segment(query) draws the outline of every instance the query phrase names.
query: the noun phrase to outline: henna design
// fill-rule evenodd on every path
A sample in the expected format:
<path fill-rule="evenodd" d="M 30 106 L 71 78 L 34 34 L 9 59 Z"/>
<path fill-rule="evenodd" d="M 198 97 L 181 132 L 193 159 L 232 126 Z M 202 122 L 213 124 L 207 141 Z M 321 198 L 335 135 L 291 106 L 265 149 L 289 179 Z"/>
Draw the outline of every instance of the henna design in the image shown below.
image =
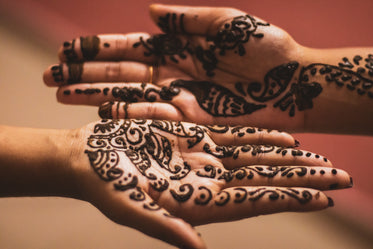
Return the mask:
<path fill-rule="evenodd" d="M 74 39 L 70 42 L 67 41 L 63 43 L 63 52 L 66 57 L 67 61 L 76 61 L 78 58 L 78 56 L 75 50 L 75 39 Z"/>
<path fill-rule="evenodd" d="M 237 169 L 229 170 L 217 169 L 211 165 L 207 165 L 202 169 L 197 171 L 196 174 L 197 176 L 220 180 L 224 180 L 225 182 L 229 182 L 234 179 L 241 180 L 245 179 L 252 180 L 255 176 L 259 176 L 268 178 L 272 178 L 276 176 L 284 177 L 289 178 L 293 177 L 295 175 L 301 177 L 305 176 L 308 172 L 308 168 L 303 166 L 292 167 L 286 166 L 248 166 Z M 334 175 L 337 173 L 331 173 Z"/>
<path fill-rule="evenodd" d="M 203 149 L 206 153 L 210 154 L 218 158 L 225 158 L 232 157 L 233 159 L 237 159 L 240 153 L 246 153 L 251 151 L 251 156 L 256 156 L 262 154 L 273 152 L 279 154 L 281 153 L 283 157 L 288 153 L 295 157 L 299 156 L 303 156 L 303 151 L 299 150 L 293 148 L 279 147 L 271 145 L 253 145 L 235 146 L 229 145 L 231 146 L 221 146 L 217 145 L 213 148 L 210 148 L 210 145 L 208 143 L 204 143 Z M 313 155 L 317 159 L 321 159 L 320 155 Z M 306 156 L 309 157 L 313 154 L 311 153 L 307 153 Z M 326 163 L 328 159 L 324 157 L 323 159 Z"/>
<path fill-rule="evenodd" d="M 274 107 L 278 107 L 285 112 L 290 105 L 289 115 L 294 117 L 295 111 L 295 105 L 297 106 L 299 111 L 309 109 L 313 107 L 312 99 L 318 96 L 322 91 L 321 84 L 317 82 L 321 77 L 327 82 L 336 84 L 337 87 L 341 87 L 345 86 L 348 90 L 352 91 L 356 90 L 359 95 L 366 95 L 371 98 L 373 98 L 373 92 L 370 91 L 373 85 L 373 79 L 367 77 L 373 77 L 373 55 L 369 55 L 365 60 L 365 68 L 359 67 L 353 71 L 355 66 L 359 66 L 362 59 L 362 56 L 356 55 L 351 63 L 348 58 L 344 57 L 340 63 L 336 66 L 326 64 L 318 63 L 311 64 L 301 69 L 298 82 L 292 84 L 290 90 L 278 101 L 274 105 Z M 366 73 L 366 69 L 368 69 L 368 75 L 362 75 Z"/>
<path fill-rule="evenodd" d="M 263 33 L 257 33 L 258 26 L 269 26 L 269 24 L 256 21 L 256 19 L 249 15 L 235 17 L 230 23 L 225 23 L 224 26 L 215 36 L 207 38 L 207 41 L 212 41 L 215 47 L 210 47 L 210 50 L 219 50 L 219 55 L 225 55 L 226 50 L 233 50 L 241 56 L 246 55 L 246 50 L 243 45 L 248 42 L 251 36 L 258 38 L 262 38 L 264 36 Z"/>
<path fill-rule="evenodd" d="M 210 201 L 212 198 L 212 194 L 211 190 L 203 186 L 201 186 L 198 188 L 199 192 L 198 197 L 194 199 L 195 204 L 200 205 L 207 205 Z"/>
<path fill-rule="evenodd" d="M 215 148 L 211 149 L 209 144 L 205 143 L 203 147 L 203 150 L 207 153 L 212 155 L 218 158 L 223 158 L 232 157 L 233 159 L 237 159 L 240 153 L 241 152 L 245 153 L 251 151 L 252 156 L 255 156 L 259 154 L 268 153 L 274 151 L 276 147 L 271 145 L 255 145 L 233 146 L 222 146 L 216 145 Z"/>
<path fill-rule="evenodd" d="M 204 132 L 202 128 L 198 126 L 194 126 L 186 127 L 179 122 L 162 121 L 126 120 L 121 121 L 115 120 L 102 120 L 102 122 L 95 125 L 94 130 L 95 134 L 90 136 L 88 140 L 88 146 L 94 150 L 85 150 L 91 165 L 100 176 L 103 179 L 107 181 L 115 181 L 114 185 L 116 189 L 120 189 L 125 190 L 137 185 L 137 179 L 133 174 L 129 173 L 124 174 L 123 170 L 116 167 L 119 162 L 119 158 L 124 156 L 129 159 L 140 173 L 148 179 L 152 188 L 160 192 L 167 190 L 169 186 L 168 179 L 161 177 L 157 177 L 156 172 L 152 167 L 152 160 L 157 163 L 160 167 L 167 170 L 170 174 L 169 179 L 174 180 L 180 180 L 190 173 L 191 167 L 185 161 L 183 165 L 179 165 L 172 161 L 172 151 L 171 142 L 164 136 L 158 132 L 161 131 L 181 137 L 186 138 L 190 149 L 204 138 Z"/>
<path fill-rule="evenodd" d="M 81 82 L 81 77 L 83 73 L 83 64 L 81 63 L 69 63 L 68 65 L 67 63 L 69 77 L 67 83 L 71 84 Z"/>
<path fill-rule="evenodd" d="M 97 88 L 89 88 L 84 90 L 77 88 L 74 91 L 75 94 L 82 94 L 89 95 L 101 93 L 101 89 Z"/>
<path fill-rule="evenodd" d="M 193 53 L 188 42 L 184 45 L 182 40 L 178 37 L 172 34 L 159 34 L 151 37 L 145 40 L 141 36 L 139 42 L 137 42 L 132 46 L 135 48 L 142 46 L 145 48 L 144 56 L 148 57 L 151 56 L 155 56 L 159 58 L 161 64 L 166 64 L 166 57 L 167 57 L 176 64 L 180 61 L 176 58 L 186 59 L 186 53 Z"/>
<path fill-rule="evenodd" d="M 266 129 L 251 127 L 233 126 L 232 125 L 230 129 L 229 128 L 228 126 L 220 125 L 207 125 L 205 126 L 209 131 L 217 133 L 225 133 L 229 131 L 229 129 L 231 132 L 229 133 L 233 134 L 237 134 L 238 137 L 243 137 L 246 133 L 249 134 L 253 134 L 257 132 L 260 132 L 264 130 L 268 133 L 269 133 L 273 130 L 270 129 Z"/>
<path fill-rule="evenodd" d="M 61 64 L 53 66 L 51 68 L 53 78 L 56 83 L 63 83 L 64 81 L 63 69 L 63 65 Z"/>
<path fill-rule="evenodd" d="M 298 67 L 299 63 L 295 62 L 291 62 L 279 66 L 272 69 L 265 75 L 264 80 L 264 84 L 256 82 L 249 83 L 247 86 L 247 93 L 252 99 L 260 102 L 264 102 L 275 98 L 285 91 L 289 84 L 295 72 Z M 236 88 L 243 88 L 242 83 L 236 83 Z M 245 95 L 245 91 L 238 91 Z"/>
<path fill-rule="evenodd" d="M 146 83 L 142 83 L 144 84 L 141 84 L 141 88 L 131 87 L 126 87 L 118 88 L 120 87 L 115 87 L 112 89 L 112 93 L 113 97 L 121 99 L 122 101 L 129 102 L 137 102 L 139 97 L 140 98 L 144 98 L 146 101 L 150 102 L 154 102 L 158 99 L 156 98 L 158 97 L 163 100 L 172 100 L 174 96 L 178 95 L 180 91 L 180 89 L 172 85 L 169 87 L 164 86 L 159 90 L 155 88 L 149 87 L 151 88 L 146 88 Z"/>
<path fill-rule="evenodd" d="M 189 200 L 193 193 L 194 189 L 192 185 L 190 184 L 183 184 L 182 186 L 181 184 L 178 190 L 179 191 L 172 190 L 171 188 L 170 192 L 173 198 L 179 202 L 185 202 L 188 200 Z"/>
<path fill-rule="evenodd" d="M 92 60 L 95 58 L 99 51 L 100 47 L 100 39 L 96 36 L 89 36 L 85 37 L 80 37 L 80 46 L 83 57 L 83 59 L 88 60 Z M 78 56 L 75 50 L 75 46 L 76 40 L 74 39 L 70 42 L 66 41 L 63 45 L 63 52 L 67 59 L 67 61 L 76 61 L 78 60 Z"/>
<path fill-rule="evenodd" d="M 149 102 L 156 102 L 158 97 L 162 100 L 171 100 L 180 93 L 180 88 L 176 87 L 172 85 L 169 87 L 164 86 L 160 90 L 156 88 L 150 87 L 146 88 L 147 84 L 143 82 L 140 87 L 121 87 L 105 88 L 102 90 L 98 88 L 88 88 L 84 90 L 76 88 L 74 92 L 76 94 L 83 94 L 87 95 L 98 94 L 102 93 L 107 96 L 111 92 L 112 96 L 115 98 L 125 102 L 138 102 L 139 98 Z M 65 95 L 70 95 L 72 91 L 67 91 L 69 92 L 64 92 Z M 103 116 L 101 117 L 109 118 L 109 116 Z M 108 115 L 110 113 L 104 112 Z M 72 80 L 69 81 L 72 83 Z M 108 109 L 104 110 L 107 111 Z"/>
<path fill-rule="evenodd" d="M 82 54 L 83 54 L 83 58 L 86 60 L 92 60 L 96 57 L 99 52 L 100 48 L 100 38 L 97 36 L 88 36 L 86 37 L 80 37 L 80 42 Z"/>
<path fill-rule="evenodd" d="M 247 102 L 244 98 L 236 95 L 226 88 L 210 82 L 206 81 L 194 81 L 176 80 L 171 83 L 172 88 L 176 86 L 184 88 L 190 91 L 195 97 L 197 101 L 201 108 L 210 114 L 214 116 L 221 116 L 226 117 L 233 116 L 237 116 L 245 114 L 249 114 L 266 106 L 262 104 L 256 104 Z"/>
<path fill-rule="evenodd" d="M 67 83 L 70 84 L 81 82 L 81 77 L 83 73 L 83 64 L 81 63 L 67 63 L 66 65 L 68 69 L 68 76 Z M 51 68 L 53 78 L 56 83 L 63 83 L 64 81 L 63 68 L 63 64 L 58 64 L 60 65 L 56 65 Z"/>
<path fill-rule="evenodd" d="M 269 26 L 269 24 L 267 23 L 258 22 L 256 19 L 249 15 L 235 17 L 230 23 L 225 23 L 222 29 L 221 28 L 215 36 L 207 37 L 206 41 L 212 43 L 208 49 L 203 49 L 200 45 L 196 49 L 196 56 L 198 60 L 202 63 L 202 66 L 205 71 L 207 76 L 211 77 L 215 75 L 214 71 L 217 66 L 218 60 L 216 54 L 219 54 L 220 56 L 224 56 L 228 50 L 232 50 L 240 56 L 244 56 L 246 52 L 244 45 L 249 41 L 250 37 L 260 38 L 264 37 L 263 33 L 257 33 L 258 26 Z"/>
<path fill-rule="evenodd" d="M 183 13 L 178 16 L 176 13 L 168 13 L 164 16 L 161 16 L 159 17 L 157 25 L 160 27 L 163 32 L 168 33 L 177 33 L 179 30 L 181 33 L 185 33 L 184 26 L 184 18 L 185 14 Z M 179 18 L 178 22 L 177 19 L 177 18 Z"/>
<path fill-rule="evenodd" d="M 216 195 L 215 200 L 215 204 L 218 206 L 223 206 L 229 202 L 230 200 L 230 196 L 229 192 L 223 190 L 223 191 L 220 192 Z"/>
<path fill-rule="evenodd" d="M 143 205 L 143 208 L 146 209 L 153 211 L 156 211 L 161 209 L 161 208 L 157 203 L 153 202 L 149 202 L 149 203 Z"/>
<path fill-rule="evenodd" d="M 234 188 L 232 193 L 223 190 L 216 195 L 215 200 L 215 204 L 218 206 L 223 206 L 230 202 L 232 199 L 234 203 L 241 203 L 247 200 L 250 201 L 258 201 L 262 199 L 267 198 L 272 201 L 274 201 L 285 198 L 285 196 L 295 199 L 301 204 L 305 204 L 311 201 L 313 198 L 312 194 L 308 190 L 299 191 L 295 189 L 291 188 L 281 189 L 277 188 L 273 189 L 269 189 L 264 187 L 263 188 L 259 188 L 253 191 L 248 191 L 244 188 L 238 187 L 240 188 Z"/>
<path fill-rule="evenodd" d="M 113 118 L 112 113 L 112 107 L 114 104 L 114 102 L 109 102 L 105 103 L 99 107 L 99 116 L 102 118 L 106 118 L 111 119 Z"/>
<path fill-rule="evenodd" d="M 161 134 L 167 133 L 187 140 L 189 149 L 203 140 L 207 128 L 196 125 L 185 125 L 180 122 L 149 120 L 103 120 L 94 126 L 93 133 L 88 139 L 87 143 L 88 149 L 85 150 L 91 166 L 101 179 L 113 184 L 115 190 L 122 191 L 128 191 L 130 200 L 142 203 L 143 208 L 150 211 L 157 211 L 162 208 L 153 201 L 147 201 L 145 193 L 139 185 L 139 180 L 137 175 L 129 169 L 117 166 L 121 160 L 129 160 L 134 166 L 147 180 L 152 189 L 161 192 L 167 191 L 177 203 L 183 203 L 191 200 L 195 205 L 204 206 L 211 203 L 218 206 L 223 206 L 230 202 L 237 203 L 243 203 L 247 201 L 256 201 L 267 198 L 273 201 L 287 197 L 293 198 L 304 204 L 312 200 L 313 196 L 307 191 L 299 191 L 289 188 L 285 189 L 259 188 L 254 191 L 249 191 L 242 187 L 236 187 L 230 192 L 224 190 L 216 194 L 208 187 L 203 185 L 195 187 L 189 183 L 181 184 L 176 189 L 170 188 L 169 181 L 182 179 L 188 175 L 192 167 L 186 162 L 182 165 L 177 164 L 173 158 L 173 153 L 170 139 Z M 194 172 L 196 176 L 214 179 L 229 182 L 234 179 L 241 180 L 249 180 L 256 176 L 271 178 L 278 176 L 289 178 L 294 176 L 303 177 L 308 173 L 307 167 L 265 166 L 248 166 L 240 169 L 228 170 L 208 165 Z M 279 148 L 274 146 L 256 145 L 240 146 L 216 146 L 214 151 L 209 150 L 206 143 L 203 150 L 217 157 L 237 157 L 240 152 L 251 152 L 253 155 L 275 151 L 289 150 L 293 156 L 301 156 L 298 150 L 294 149 Z M 218 132 L 228 132 L 226 128 L 218 126 L 209 127 Z M 158 176 L 159 168 L 165 170 L 163 176 Z M 232 128 L 231 132 L 239 132 L 244 127 L 236 127 L 237 131 Z M 338 184 L 331 184 L 329 188 L 337 188 Z M 337 175 L 337 170 L 331 170 L 330 174 Z M 320 170 L 319 174 L 327 174 L 324 170 Z M 162 213 L 169 218 L 169 213 Z"/>
<path fill-rule="evenodd" d="M 298 191 L 292 188 L 287 188 L 286 190 L 282 189 L 269 190 L 265 188 L 260 188 L 254 191 L 248 192 L 250 202 L 251 201 L 257 201 L 267 196 L 270 200 L 275 201 L 273 200 L 278 200 L 279 198 L 284 199 L 286 195 L 293 198 L 297 200 L 302 204 L 306 204 L 307 202 L 311 201 L 313 197 L 311 193 L 309 191 L 305 190 L 301 192 Z"/>

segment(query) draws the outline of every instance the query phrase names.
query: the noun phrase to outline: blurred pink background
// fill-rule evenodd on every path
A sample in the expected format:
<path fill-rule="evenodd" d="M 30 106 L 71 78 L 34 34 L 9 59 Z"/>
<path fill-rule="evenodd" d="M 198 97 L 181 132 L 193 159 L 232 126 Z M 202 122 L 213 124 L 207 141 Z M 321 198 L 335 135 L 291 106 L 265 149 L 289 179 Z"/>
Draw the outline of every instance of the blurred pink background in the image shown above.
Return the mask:
<path fill-rule="evenodd" d="M 12 1 L 0 0 L 0 17 L 1 37 L 7 34 L 13 37 L 21 37 L 38 49 L 33 50 L 46 54 L 41 65 L 45 67 L 57 61 L 57 56 L 53 58 L 50 54 L 55 53 L 62 42 L 82 35 L 105 33 L 123 33 L 139 31 L 159 32 L 148 16 L 148 5 L 152 2 L 194 5 L 224 6 L 235 7 L 257 16 L 286 30 L 300 43 L 307 46 L 321 48 L 328 48 L 350 46 L 373 46 L 372 20 L 373 16 L 373 0 L 339 0 L 316 0 L 310 1 L 288 0 L 244 0 L 230 1 L 226 0 L 204 1 L 191 0 L 187 1 L 161 1 L 139 0 L 135 1 L 113 0 L 100 1 L 96 0 L 83 0 L 79 1 L 23 0 Z M 301 142 L 301 148 L 317 152 L 327 156 L 336 167 L 347 170 L 354 178 L 354 188 L 329 194 L 334 198 L 336 206 L 326 214 L 334 217 L 351 230 L 361 231 L 369 236 L 373 236 L 373 160 L 370 153 L 373 149 L 373 137 L 315 134 L 295 134 Z M 23 78 L 10 77 L 13 82 L 3 76 L 7 73 L 4 68 L 9 67 L 8 59 L 15 55 L 10 51 L 1 56 L 0 72 L 1 112 L 4 116 L 0 118 L 2 124 L 31 126 L 49 128 L 72 128 L 97 118 L 95 111 L 86 107 L 65 107 L 51 102 L 36 104 L 39 109 L 37 112 L 24 104 L 22 110 L 17 109 L 17 115 L 9 105 L 15 108 L 12 100 L 7 94 L 7 84 L 20 85 Z M 5 241 L 4 233 L 7 229 L 6 223 L 2 223 L 4 214 L 15 215 L 12 211 L 18 209 L 0 199 L 0 247 L 7 248 L 3 245 L 18 245 Z M 43 113 L 43 107 L 54 121 L 39 122 L 43 117 L 32 119 Z M 49 89 L 44 92 L 52 102 L 54 100 L 53 90 Z M 20 119 L 20 111 L 28 112 L 29 120 Z M 86 114 L 80 123 L 67 118 L 78 119 L 82 117 L 80 111 Z M 40 75 L 38 81 L 41 88 L 42 69 L 34 75 Z M 24 96 L 18 102 L 26 101 L 29 96 Z M 31 94 L 35 88 L 31 87 L 27 92 Z M 33 64 L 31 56 L 28 64 Z M 10 219 L 9 224 L 17 221 Z M 238 246 L 230 248 L 248 248 Z M 321 246 L 318 248 L 335 248 Z M 5 46 L 1 50 L 8 50 Z M 38 55 L 34 54 L 35 61 Z M 354 232 L 350 231 L 353 237 Z"/>

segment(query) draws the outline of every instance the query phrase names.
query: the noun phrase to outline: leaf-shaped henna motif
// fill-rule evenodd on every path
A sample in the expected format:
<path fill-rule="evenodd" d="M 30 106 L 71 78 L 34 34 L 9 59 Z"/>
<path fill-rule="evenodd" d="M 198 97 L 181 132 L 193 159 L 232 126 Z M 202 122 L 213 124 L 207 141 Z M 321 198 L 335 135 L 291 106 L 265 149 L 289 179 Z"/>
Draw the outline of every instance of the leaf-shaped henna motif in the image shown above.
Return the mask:
<path fill-rule="evenodd" d="M 221 117 L 227 117 L 238 116 L 246 114 L 250 114 L 260 109 L 265 107 L 267 105 L 261 104 L 248 103 L 245 99 L 235 94 L 228 89 L 208 81 L 194 81 L 176 80 L 171 83 L 171 86 L 175 86 L 184 88 L 190 91 L 195 97 L 199 105 L 202 109 L 208 113 L 213 116 Z"/>

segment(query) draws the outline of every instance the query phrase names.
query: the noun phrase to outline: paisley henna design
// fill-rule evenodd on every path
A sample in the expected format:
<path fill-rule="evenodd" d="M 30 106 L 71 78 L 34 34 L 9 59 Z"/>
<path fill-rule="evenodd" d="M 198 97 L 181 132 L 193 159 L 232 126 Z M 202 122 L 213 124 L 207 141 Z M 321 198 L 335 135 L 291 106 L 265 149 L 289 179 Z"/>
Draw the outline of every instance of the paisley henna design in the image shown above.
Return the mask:
<path fill-rule="evenodd" d="M 102 120 L 102 122 L 95 125 L 94 130 L 95 134 L 90 136 L 88 140 L 88 146 L 95 150 L 86 150 L 91 165 L 101 178 L 107 181 L 111 181 L 115 180 L 114 186 L 118 189 L 124 189 L 137 185 L 137 179 L 130 173 L 126 173 L 121 169 L 117 168 L 120 158 L 124 156 L 131 161 L 141 174 L 147 178 L 154 190 L 161 192 L 167 189 L 169 185 L 168 179 L 156 176 L 156 172 L 152 167 L 152 161 L 157 163 L 161 168 L 165 169 L 172 175 L 168 176 L 170 180 L 179 180 L 188 175 L 191 169 L 190 165 L 186 162 L 182 165 L 173 162 L 171 142 L 164 136 L 159 133 L 160 131 L 186 138 L 190 148 L 201 141 L 204 137 L 204 130 L 198 126 L 192 126 L 187 128 L 179 122 L 160 121 L 126 120 L 122 121 L 114 120 Z"/>
<path fill-rule="evenodd" d="M 175 35 L 171 34 L 159 34 L 151 37 L 145 40 L 141 36 L 139 42 L 137 42 L 132 46 L 135 48 L 142 46 L 145 48 L 144 56 L 155 56 L 159 58 L 161 64 L 166 64 L 166 57 L 168 57 L 172 62 L 177 63 L 179 62 L 178 58 L 182 59 L 186 59 L 187 56 L 186 53 L 192 53 L 189 42 L 187 42 L 184 45 L 183 42 L 180 38 Z"/>

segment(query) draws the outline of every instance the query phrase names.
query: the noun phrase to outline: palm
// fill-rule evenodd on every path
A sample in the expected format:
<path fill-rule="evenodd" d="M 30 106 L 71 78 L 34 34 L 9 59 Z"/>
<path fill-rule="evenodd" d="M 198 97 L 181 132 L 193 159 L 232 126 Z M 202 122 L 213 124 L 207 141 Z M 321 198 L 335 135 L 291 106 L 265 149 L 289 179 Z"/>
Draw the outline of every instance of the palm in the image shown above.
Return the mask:
<path fill-rule="evenodd" d="M 95 60 L 95 62 L 85 62 L 83 66 L 72 63 L 53 67 L 46 72 L 45 82 L 50 85 L 70 83 L 91 82 L 96 84 L 80 84 L 61 87 L 58 96 L 60 101 L 66 103 L 100 105 L 106 101 L 120 101 L 125 102 L 144 101 L 153 101 L 153 113 L 147 112 L 137 105 L 133 105 L 134 112 L 113 113 L 103 117 L 163 118 L 196 122 L 207 124 L 241 124 L 246 123 L 273 128 L 300 129 L 304 116 L 289 117 L 295 114 L 295 103 L 288 103 L 292 93 L 284 99 L 280 98 L 289 88 L 293 76 L 298 67 L 297 62 L 291 62 L 295 57 L 292 52 L 297 51 L 298 46 L 286 32 L 257 18 L 236 10 L 228 9 L 216 9 L 217 15 L 224 10 L 224 14 L 220 18 L 209 20 L 203 10 L 185 8 L 185 13 L 168 13 L 161 8 L 153 13 L 154 19 L 166 33 L 152 36 L 142 33 L 123 35 L 105 35 L 82 38 L 64 44 L 61 55 L 61 60 L 74 61 L 83 59 L 87 61 Z M 158 90 L 162 87 L 176 87 L 178 92 L 171 96 L 154 96 L 145 99 L 144 85 L 136 82 L 151 82 L 147 86 Z M 125 94 L 110 94 L 115 86 L 124 89 Z M 196 10 L 201 17 L 197 19 L 191 18 Z M 149 72 L 149 65 L 154 65 L 154 72 Z M 167 108 L 157 102 L 169 103 Z M 271 122 L 278 117 L 281 121 L 277 123 Z M 170 108 L 174 113 L 166 113 Z"/>
<path fill-rule="evenodd" d="M 331 204 L 328 198 L 318 190 L 299 188 L 310 187 L 318 189 L 343 188 L 350 185 L 350 179 L 347 173 L 340 170 L 330 169 L 330 162 L 323 157 L 289 147 L 295 142 L 289 134 L 247 127 L 201 126 L 190 123 L 150 120 L 102 120 L 101 122 L 87 126 L 81 131 L 87 138 L 84 148 L 84 156 L 78 161 L 87 168 L 79 177 L 81 192 L 85 194 L 85 199 L 93 203 L 110 218 L 119 223 L 137 228 L 153 236 L 158 236 L 154 230 L 156 225 L 177 233 L 181 232 L 174 227 L 182 221 L 174 217 L 179 217 L 193 224 L 201 224 L 239 219 L 256 215 L 284 211 L 302 211 L 322 209 Z M 183 225 L 187 234 L 191 229 Z"/>

